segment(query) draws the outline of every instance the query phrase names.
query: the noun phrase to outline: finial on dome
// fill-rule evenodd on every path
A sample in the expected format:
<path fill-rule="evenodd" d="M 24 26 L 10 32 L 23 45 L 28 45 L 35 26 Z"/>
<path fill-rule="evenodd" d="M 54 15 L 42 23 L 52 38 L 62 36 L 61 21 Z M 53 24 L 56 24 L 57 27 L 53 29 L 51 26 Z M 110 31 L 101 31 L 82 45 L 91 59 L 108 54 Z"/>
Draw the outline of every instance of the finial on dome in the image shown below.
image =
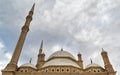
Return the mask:
<path fill-rule="evenodd" d="M 31 57 L 29 63 L 33 62 L 32 61 L 32 58 Z"/>
<path fill-rule="evenodd" d="M 61 51 L 63 51 L 63 48 L 61 48 Z"/>
<path fill-rule="evenodd" d="M 90 57 L 91 65 L 93 62 L 91 58 Z"/>

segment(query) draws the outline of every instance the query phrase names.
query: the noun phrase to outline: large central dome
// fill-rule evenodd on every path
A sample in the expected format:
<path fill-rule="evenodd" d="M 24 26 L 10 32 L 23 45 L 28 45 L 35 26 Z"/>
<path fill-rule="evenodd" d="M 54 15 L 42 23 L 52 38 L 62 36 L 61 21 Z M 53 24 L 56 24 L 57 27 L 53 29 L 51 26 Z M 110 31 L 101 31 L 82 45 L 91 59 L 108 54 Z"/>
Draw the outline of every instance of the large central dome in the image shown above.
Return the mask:
<path fill-rule="evenodd" d="M 66 51 L 60 50 L 62 51 L 57 51 L 51 55 L 48 59 L 50 59 L 56 57 L 67 57 L 75 60 L 75 57 L 73 55 Z"/>
<path fill-rule="evenodd" d="M 47 61 L 43 66 L 43 67 L 54 66 L 71 66 L 79 68 L 81 67 L 75 62 L 76 60 L 74 56 L 70 53 L 66 51 L 63 51 L 61 48 L 61 51 L 57 51 L 51 55 L 50 56 Z"/>

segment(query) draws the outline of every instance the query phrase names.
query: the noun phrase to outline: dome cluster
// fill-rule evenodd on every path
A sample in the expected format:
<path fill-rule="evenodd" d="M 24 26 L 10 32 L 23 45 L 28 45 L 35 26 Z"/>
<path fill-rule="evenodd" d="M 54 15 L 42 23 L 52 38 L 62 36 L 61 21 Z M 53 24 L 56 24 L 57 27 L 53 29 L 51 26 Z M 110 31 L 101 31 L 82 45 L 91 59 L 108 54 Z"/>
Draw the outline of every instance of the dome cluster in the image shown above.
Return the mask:
<path fill-rule="evenodd" d="M 45 68 L 45 67 L 56 66 L 70 66 L 78 68 L 82 68 L 81 67 L 77 62 L 77 61 L 74 56 L 70 53 L 66 51 L 60 50 L 62 51 L 57 51 L 49 56 L 48 59 L 42 67 Z M 29 68 L 37 69 L 37 67 L 36 67 L 32 64 L 31 63 L 27 63 L 22 65 L 18 68 L 31 67 Z M 93 67 L 102 68 L 101 66 L 95 63 L 90 63 L 92 64 L 88 64 L 86 67 L 86 69 Z"/>

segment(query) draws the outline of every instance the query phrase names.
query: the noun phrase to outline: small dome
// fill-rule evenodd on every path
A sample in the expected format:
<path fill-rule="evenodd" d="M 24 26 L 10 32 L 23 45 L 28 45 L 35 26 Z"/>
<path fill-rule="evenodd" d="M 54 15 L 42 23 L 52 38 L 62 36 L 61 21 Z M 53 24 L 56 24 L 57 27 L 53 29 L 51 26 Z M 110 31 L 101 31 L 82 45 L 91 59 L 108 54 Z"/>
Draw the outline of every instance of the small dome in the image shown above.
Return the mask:
<path fill-rule="evenodd" d="M 34 65 L 30 63 L 27 63 L 20 66 L 21 67 L 30 67 L 36 69 L 37 69 Z"/>
<path fill-rule="evenodd" d="M 101 67 L 101 66 L 95 63 L 92 63 L 88 65 L 87 64 L 86 68 L 95 67 Z"/>
<path fill-rule="evenodd" d="M 54 57 L 69 57 L 75 60 L 75 57 L 73 55 L 66 51 L 60 50 L 62 51 L 58 51 L 52 54 L 48 59 L 50 59 Z"/>
<path fill-rule="evenodd" d="M 54 66 L 71 66 L 75 67 L 80 68 L 80 67 L 77 63 L 72 60 L 64 58 L 58 58 L 50 60 L 43 65 L 43 67 Z"/>

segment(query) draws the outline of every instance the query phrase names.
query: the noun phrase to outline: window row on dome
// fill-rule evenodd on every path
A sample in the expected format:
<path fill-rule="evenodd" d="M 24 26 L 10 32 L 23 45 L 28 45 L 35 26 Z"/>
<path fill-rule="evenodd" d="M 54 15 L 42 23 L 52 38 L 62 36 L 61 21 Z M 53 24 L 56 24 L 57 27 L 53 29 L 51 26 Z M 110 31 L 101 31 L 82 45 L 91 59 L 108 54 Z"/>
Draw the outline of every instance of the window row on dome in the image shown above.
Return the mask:
<path fill-rule="evenodd" d="M 17 72 L 32 72 L 36 70 L 32 69 L 26 68 L 21 68 L 17 70 L 19 71 Z"/>
<path fill-rule="evenodd" d="M 42 72 L 55 73 L 78 73 L 83 72 L 79 69 L 75 68 L 71 68 L 67 67 L 69 68 L 63 68 L 65 67 L 61 68 L 63 67 L 59 68 L 47 68 L 40 71 Z"/>
<path fill-rule="evenodd" d="M 20 69 L 17 71 L 22 72 L 28 72 L 28 69 Z"/>
<path fill-rule="evenodd" d="M 100 69 L 90 69 L 86 71 L 89 72 L 96 72 L 94 73 L 99 72 L 104 72 Z"/>

